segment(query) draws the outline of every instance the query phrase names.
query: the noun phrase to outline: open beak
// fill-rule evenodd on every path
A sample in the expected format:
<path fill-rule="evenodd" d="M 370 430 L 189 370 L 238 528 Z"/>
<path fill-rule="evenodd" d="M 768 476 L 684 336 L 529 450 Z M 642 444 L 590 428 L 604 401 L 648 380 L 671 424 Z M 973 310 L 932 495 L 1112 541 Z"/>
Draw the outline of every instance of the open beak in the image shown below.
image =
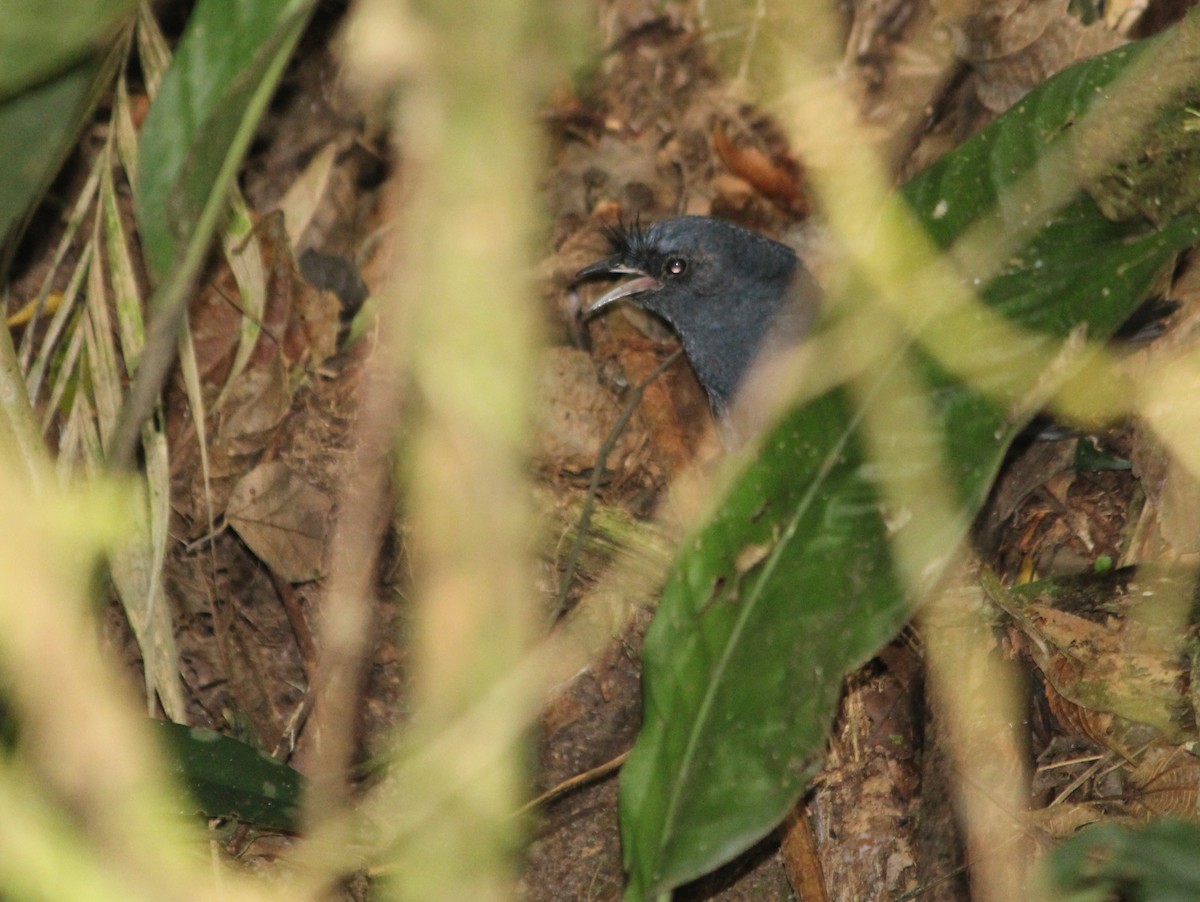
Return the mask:
<path fill-rule="evenodd" d="M 581 269 L 575 276 L 575 281 L 579 282 L 600 276 L 633 275 L 637 277 L 618 285 L 595 301 L 582 311 L 581 317 L 585 319 L 589 318 L 603 308 L 619 300 L 659 289 L 662 285 L 661 281 L 641 270 L 620 262 L 619 258 L 611 257 Z"/>

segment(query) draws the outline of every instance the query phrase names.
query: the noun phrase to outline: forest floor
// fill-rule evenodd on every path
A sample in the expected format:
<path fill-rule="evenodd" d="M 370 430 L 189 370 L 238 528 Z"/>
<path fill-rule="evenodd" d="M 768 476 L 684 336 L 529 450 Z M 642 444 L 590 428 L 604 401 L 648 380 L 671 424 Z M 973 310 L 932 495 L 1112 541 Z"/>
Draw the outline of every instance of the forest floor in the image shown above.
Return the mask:
<path fill-rule="evenodd" d="M 281 338 L 277 351 L 251 363 L 231 385 L 202 463 L 180 377 L 168 389 L 166 410 L 172 465 L 173 546 L 167 572 L 192 722 L 246 739 L 304 769 L 309 743 L 304 727 L 322 588 L 307 578 L 324 551 L 320 535 L 311 546 L 279 548 L 253 532 L 263 509 L 287 498 L 293 513 L 270 513 L 276 531 L 330 516 L 348 464 L 367 343 L 346 341 L 346 325 L 362 292 L 382 283 L 380 197 L 404 173 L 403 153 L 343 87 L 333 49 L 342 10 L 327 3 L 302 42 L 244 170 L 240 183 L 273 258 L 268 324 Z M 580 326 L 572 276 L 608 253 L 603 226 L 692 213 L 725 217 L 794 245 L 820 279 L 829 240 L 806 181 L 803 151 L 720 68 L 730 49 L 708 33 L 693 6 L 644 0 L 600 0 L 597 59 L 585 83 L 555 90 L 542 109 L 546 153 L 539 191 L 545 215 L 544 258 L 536 268 L 538 299 L 550 341 L 541 368 L 532 462 L 546 528 L 539 569 L 548 614 L 559 601 L 569 537 L 604 444 L 628 397 L 677 347 L 663 325 L 629 312 Z M 967 898 L 964 859 L 937 725 L 930 717 L 919 632 L 911 628 L 849 680 L 826 764 L 798 813 L 812 825 L 810 854 L 794 829 L 773 834 L 724 869 L 679 892 L 680 899 L 789 899 L 818 863 L 831 898 Z M 844 3 L 843 78 L 896 185 L 960 143 L 1036 85 L 1077 60 L 1161 29 L 1182 15 L 1184 4 L 1151 1 L 1087 27 L 1063 3 L 991 3 L 952 38 L 935 27 L 935 4 L 906 0 Z M 1163 459 L 1127 424 L 1099 436 L 1029 442 L 1014 452 L 975 531 L 979 555 L 1006 581 L 1094 572 L 1098 563 L 1140 560 L 1155 531 L 1182 532 L 1179 498 L 1163 499 Z M 615 759 L 632 745 L 640 724 L 640 643 L 651 612 L 642 612 L 602 658 L 549 701 L 538 733 L 533 795 Z M 647 518 L 673 479 L 717 447 L 703 394 L 681 356 L 652 384 L 606 462 L 597 503 L 614 517 Z M 529 900 L 616 899 L 623 887 L 614 772 L 539 805 L 520 888 Z M 1070 788 L 1078 805 L 1133 792 L 1137 779 L 1095 737 L 1104 730 L 1040 687 L 1029 695 L 1030 761 L 1042 806 Z M 407 609 L 404 510 L 384 534 L 377 621 L 360 718 L 360 760 L 369 760 L 406 716 Z M 226 272 L 216 272 L 192 308 L 201 379 L 219 388 L 230 368 L 240 316 Z M 1163 292 L 1182 304 L 1170 327 L 1194 321 L 1198 275 L 1183 262 Z M 303 190 L 313 198 L 305 230 L 289 240 L 267 215 Z M 232 849 L 247 862 L 273 860 L 288 837 L 243 834 Z M 107 620 L 109 641 L 136 674 L 140 658 L 119 606 Z M 606 562 L 605 552 L 591 550 L 561 594 L 570 604 Z M 1028 642 L 1014 626 L 996 642 L 1007 655 L 1021 656 Z M 221 516 L 233 525 L 196 553 L 192 545 Z M 1046 821 L 1046 842 L 1070 828 Z"/>

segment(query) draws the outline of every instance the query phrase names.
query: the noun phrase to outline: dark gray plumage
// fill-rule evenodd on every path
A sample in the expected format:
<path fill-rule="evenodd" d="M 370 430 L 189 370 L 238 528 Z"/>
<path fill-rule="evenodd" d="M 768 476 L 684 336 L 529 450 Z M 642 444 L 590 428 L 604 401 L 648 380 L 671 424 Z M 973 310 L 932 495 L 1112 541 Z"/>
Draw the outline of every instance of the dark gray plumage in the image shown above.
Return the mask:
<path fill-rule="evenodd" d="M 800 343 L 813 323 L 820 298 L 820 288 L 791 248 L 730 222 L 711 217 L 687 216 L 658 222 L 646 228 L 619 228 L 608 231 L 614 254 L 579 271 L 577 280 L 624 274 L 636 276 L 603 295 L 582 313 L 587 318 L 622 298 L 662 318 L 679 336 L 685 353 L 719 420 L 725 419 L 753 361 L 766 349 L 783 350 Z"/>

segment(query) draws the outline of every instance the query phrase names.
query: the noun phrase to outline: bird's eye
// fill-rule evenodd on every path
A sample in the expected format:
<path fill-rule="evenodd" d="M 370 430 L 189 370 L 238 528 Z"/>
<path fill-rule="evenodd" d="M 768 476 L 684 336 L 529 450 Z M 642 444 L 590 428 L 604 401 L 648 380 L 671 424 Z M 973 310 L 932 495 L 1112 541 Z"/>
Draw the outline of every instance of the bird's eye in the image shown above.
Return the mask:
<path fill-rule="evenodd" d="M 667 260 L 664 267 L 664 274 L 671 276 L 678 276 L 683 274 L 687 268 L 687 261 L 681 258 L 675 257 Z"/>

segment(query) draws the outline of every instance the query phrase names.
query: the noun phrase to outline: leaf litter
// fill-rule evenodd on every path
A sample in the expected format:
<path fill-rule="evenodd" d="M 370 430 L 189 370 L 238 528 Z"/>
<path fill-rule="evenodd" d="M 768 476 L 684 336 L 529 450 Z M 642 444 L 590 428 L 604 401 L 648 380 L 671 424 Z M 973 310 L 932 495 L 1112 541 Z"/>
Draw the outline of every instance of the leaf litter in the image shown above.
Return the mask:
<path fill-rule="evenodd" d="M 208 424 L 207 469 L 201 467 L 192 410 L 178 378 L 168 388 L 165 410 L 172 465 L 171 536 L 164 584 L 175 623 L 189 721 L 252 741 L 304 768 L 307 671 L 302 645 L 272 575 L 294 584 L 295 604 L 310 621 L 320 606 L 322 557 L 352 442 L 364 343 L 347 345 L 339 298 L 304 279 L 296 260 L 309 249 L 351 260 L 371 286 L 379 273 L 377 199 L 386 178 L 400 177 L 379 131 L 340 90 L 328 44 L 337 21 L 318 20 L 269 115 L 243 178 L 268 286 L 258 340 L 236 366 L 245 312 L 233 273 L 217 265 L 193 304 L 192 334 Z M 534 458 L 547 529 L 541 550 L 548 608 L 556 600 L 562 557 L 599 449 L 622 413 L 623 399 L 675 349 L 673 338 L 652 322 L 616 315 L 577 333 L 568 288 L 572 273 L 606 252 L 600 225 L 694 213 L 724 216 L 791 242 L 820 270 L 821 230 L 813 218 L 802 169 L 775 124 L 720 76 L 698 17 L 689 7 L 626 0 L 601 6 L 608 40 L 597 71 L 582 91 L 555 94 L 544 111 L 550 159 L 540 187 L 550 218 L 546 256 L 537 269 L 552 347 L 539 386 Z M 1133 12 L 1115 30 L 1075 19 L 1065 4 L 994 3 L 964 18 L 954 4 L 888 0 L 847 6 L 845 61 L 861 111 L 898 181 L 951 148 L 1054 71 L 1122 40 L 1138 22 Z M 848 681 L 826 764 L 807 800 L 826 884 L 850 899 L 863 887 L 892 896 L 926 885 L 939 898 L 964 898 L 961 845 L 924 696 L 919 635 L 906 633 Z M 1190 812 L 1200 780 L 1191 758 L 1173 753 L 1169 744 L 1193 732 L 1185 655 L 1125 664 L 1166 690 L 1157 739 L 1113 724 L 1130 709 L 1080 685 L 1118 686 L 1131 676 L 1101 639 L 1140 635 L 1121 626 L 1132 601 L 1098 616 L 1026 610 L 997 639 L 1003 652 L 1029 655 L 1047 676 L 1033 703 L 1038 798 L 1059 804 L 1064 825 L 1112 814 Z M 1073 466 L 1075 437 L 1015 454 L 980 524 L 980 537 L 1002 581 L 1076 573 L 1103 560 L 1156 560 L 1193 540 L 1194 481 L 1132 426 L 1099 437 L 1106 450 L 1133 459 L 1134 470 L 1086 471 Z M 640 724 L 639 645 L 650 614 L 642 611 L 602 658 L 552 700 L 542 718 L 533 792 L 546 790 L 627 750 Z M 635 521 L 650 514 L 669 481 L 713 445 L 704 396 L 681 359 L 651 385 L 601 475 L 600 506 Z M 556 797 L 542 808 L 519 888 L 528 899 L 614 898 L 623 887 L 613 779 Z M 360 722 L 362 754 L 373 752 L 404 715 L 404 530 L 402 516 L 386 538 L 376 636 Z M 774 835 L 726 868 L 679 893 L 685 899 L 787 898 L 814 865 Z M 57 236 L 52 226 L 36 256 L 13 283 L 10 311 L 39 295 Z M 132 670 L 139 657 L 120 616 L 107 617 L 109 639 Z M 1184 324 L 1195 317 L 1195 266 L 1180 274 Z M 612 554 L 601 545 L 589 549 L 579 579 L 586 585 Z M 303 233 L 290 236 L 269 212 L 282 202 Z M 1097 655 L 1093 671 L 1079 671 L 1083 645 Z M 85 249 L 74 245 L 59 253 L 71 264 Z M 1050 640 L 1041 626 L 1052 619 L 1063 631 Z M 1112 766 L 1089 771 L 1088 752 Z M 209 532 L 222 514 L 234 531 Z M 946 34 L 932 27 L 942 19 L 959 23 Z M 1169 339 L 1187 347 L 1191 327 Z"/>

